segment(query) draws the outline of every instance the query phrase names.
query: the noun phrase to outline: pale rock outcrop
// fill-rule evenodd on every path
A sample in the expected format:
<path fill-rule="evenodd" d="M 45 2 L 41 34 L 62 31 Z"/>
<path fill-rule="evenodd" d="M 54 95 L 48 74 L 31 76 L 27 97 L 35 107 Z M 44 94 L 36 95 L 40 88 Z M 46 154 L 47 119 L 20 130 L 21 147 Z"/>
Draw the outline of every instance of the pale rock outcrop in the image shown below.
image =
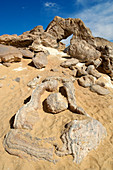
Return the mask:
<path fill-rule="evenodd" d="M 84 87 L 89 87 L 94 84 L 95 84 L 96 78 L 91 75 L 88 75 L 84 76 L 78 79 L 79 86 L 80 85 Z"/>
<path fill-rule="evenodd" d="M 51 91 L 51 92 L 56 90 L 58 85 L 57 81 L 55 80 L 49 80 L 51 81 L 47 81 L 43 83 L 42 83 L 36 87 L 37 88 L 33 91 L 30 101 L 21 108 L 18 111 L 15 116 L 14 124 L 14 128 L 17 129 L 32 129 L 34 124 L 35 124 L 35 122 L 39 121 L 40 117 L 39 112 L 38 114 L 38 109 L 41 107 L 40 100 L 41 95 L 43 94 L 45 90 L 50 91 Z"/>
<path fill-rule="evenodd" d="M 93 46 L 89 44 L 84 40 L 76 39 L 74 35 L 70 42 L 69 55 L 70 53 L 71 57 L 78 59 L 78 60 L 83 62 L 87 62 L 91 61 L 90 62 L 95 60 L 99 58 L 100 58 L 101 54 L 100 52 L 96 50 Z"/>
<path fill-rule="evenodd" d="M 100 95 L 108 95 L 110 93 L 109 90 L 97 84 L 95 84 L 91 86 L 90 89 L 91 91 L 96 93 Z"/>
<path fill-rule="evenodd" d="M 79 61 L 79 60 L 72 58 L 73 59 L 68 59 L 60 64 L 60 66 L 65 67 L 63 68 L 68 68 L 72 66 L 75 66 Z"/>
<path fill-rule="evenodd" d="M 40 80 L 41 76 L 38 76 L 32 79 L 32 80 L 28 82 L 27 86 L 31 88 L 36 88 L 36 87 L 38 84 Z"/>
<path fill-rule="evenodd" d="M 62 135 L 61 134 L 61 139 L 63 143 L 63 148 L 56 146 L 56 154 L 61 157 L 62 156 L 68 155 L 72 155 L 75 163 L 76 162 L 78 164 L 85 158 L 90 151 L 97 148 L 97 147 L 100 143 L 106 136 L 107 134 L 106 130 L 102 125 L 101 123 L 96 120 L 95 120 L 91 118 L 88 118 L 84 120 L 74 120 L 67 124 L 67 125 Z"/>
<path fill-rule="evenodd" d="M 37 67 L 35 68 L 42 69 L 40 68 L 45 68 L 48 63 L 47 55 L 43 52 L 39 52 L 32 58 L 33 64 Z"/>
<path fill-rule="evenodd" d="M 28 58 L 32 58 L 34 55 L 34 53 L 27 49 L 19 49 L 19 50 L 22 54 L 23 57 Z"/>
<path fill-rule="evenodd" d="M 21 61 L 22 55 L 22 54 L 17 48 L 10 46 L 8 46 L 0 44 L 0 57 L 2 62 L 16 62 Z"/>
<path fill-rule="evenodd" d="M 21 158 L 27 158 L 29 160 L 46 160 L 54 163 L 56 161 L 53 158 L 53 154 L 54 150 L 52 145 L 51 143 L 51 139 L 42 139 L 34 137 L 31 136 L 30 133 L 27 132 L 22 130 L 16 129 L 11 129 L 6 136 L 4 140 L 4 147 L 7 152 L 13 155 L 19 156 Z"/>
<path fill-rule="evenodd" d="M 46 108 L 48 112 L 53 113 L 58 113 L 63 111 L 67 109 L 68 107 L 68 103 L 66 98 L 59 93 L 53 93 L 49 95 L 45 101 Z"/>

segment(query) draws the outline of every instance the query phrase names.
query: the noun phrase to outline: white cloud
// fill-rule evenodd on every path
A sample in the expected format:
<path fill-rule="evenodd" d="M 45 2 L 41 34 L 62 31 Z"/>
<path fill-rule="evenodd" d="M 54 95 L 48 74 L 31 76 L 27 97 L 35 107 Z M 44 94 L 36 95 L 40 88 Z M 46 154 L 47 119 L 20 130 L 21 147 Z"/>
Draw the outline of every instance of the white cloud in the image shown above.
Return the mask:
<path fill-rule="evenodd" d="M 47 1 L 44 5 L 44 6 L 49 8 L 56 7 L 58 5 L 56 3 L 48 2 Z"/>
<path fill-rule="evenodd" d="M 105 38 L 109 40 L 113 40 L 113 0 L 112 2 L 108 1 L 109 2 L 104 2 L 91 7 L 89 8 L 91 9 L 86 9 L 82 11 L 77 15 L 76 13 L 75 16 L 78 17 L 84 21 L 85 25 L 89 27 L 91 30 L 94 36 L 97 36 Z M 83 0 L 79 0 L 77 1 L 81 1 Z"/>

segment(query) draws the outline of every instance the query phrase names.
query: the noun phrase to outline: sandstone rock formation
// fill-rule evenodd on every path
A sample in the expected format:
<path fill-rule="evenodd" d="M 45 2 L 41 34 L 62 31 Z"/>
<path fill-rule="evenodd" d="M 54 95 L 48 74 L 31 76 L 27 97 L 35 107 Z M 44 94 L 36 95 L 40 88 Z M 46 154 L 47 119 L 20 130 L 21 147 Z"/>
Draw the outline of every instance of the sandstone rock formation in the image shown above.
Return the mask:
<path fill-rule="evenodd" d="M 68 104 L 66 98 L 65 98 L 59 93 L 53 93 L 49 95 L 45 101 L 47 111 L 51 113 L 58 113 L 63 111 L 67 109 L 68 108 Z"/>
<path fill-rule="evenodd" d="M 97 147 L 100 143 L 106 136 L 106 130 L 102 125 L 101 123 L 96 120 L 95 120 L 91 118 L 87 118 L 89 119 L 81 120 L 74 120 L 68 124 L 67 124 L 66 128 L 67 127 L 64 131 L 65 132 L 61 135 L 61 139 L 63 143 L 63 147 L 62 148 L 56 147 L 56 154 L 59 156 L 72 155 L 74 159 L 74 163 L 75 162 L 79 164 L 88 153 L 93 149 L 97 148 Z"/>
<path fill-rule="evenodd" d="M 100 52 L 96 50 L 93 46 L 89 44 L 84 40 L 76 39 L 74 35 L 70 42 L 69 54 L 73 57 L 76 58 L 80 61 L 85 62 L 89 62 L 90 60 L 90 62 L 95 60 L 99 58 L 100 58 L 101 54 Z"/>
<path fill-rule="evenodd" d="M 0 56 L 1 62 L 12 62 L 16 61 L 14 62 L 21 61 L 22 55 L 22 54 L 17 48 L 10 46 L 8 46 L 0 44 Z"/>
<path fill-rule="evenodd" d="M 45 31 L 47 32 L 57 39 L 57 42 L 61 41 L 62 39 L 66 39 L 68 37 L 72 34 L 73 34 L 77 37 L 76 38 L 87 40 L 90 44 L 94 44 L 94 38 L 91 33 L 90 29 L 85 26 L 81 19 L 74 19 L 70 18 L 64 19 L 60 17 L 56 16 L 50 23 L 46 29 Z"/>

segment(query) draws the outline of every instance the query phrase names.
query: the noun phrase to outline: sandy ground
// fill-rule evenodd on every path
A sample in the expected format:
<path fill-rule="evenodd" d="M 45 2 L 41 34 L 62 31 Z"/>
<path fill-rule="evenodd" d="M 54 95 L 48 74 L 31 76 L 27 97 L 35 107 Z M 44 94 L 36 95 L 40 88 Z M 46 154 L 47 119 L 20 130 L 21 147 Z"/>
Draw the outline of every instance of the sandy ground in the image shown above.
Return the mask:
<path fill-rule="evenodd" d="M 110 94 L 106 96 L 100 96 L 95 93 L 91 92 L 88 88 L 84 88 L 78 85 L 77 81 L 74 83 L 76 91 L 76 99 L 79 106 L 83 107 L 86 112 L 95 119 L 96 119 L 102 123 L 106 129 L 108 134 L 105 140 L 99 145 L 97 149 L 90 152 L 79 165 L 73 163 L 73 159 L 71 155 L 62 157 L 58 157 L 58 162 L 55 164 L 45 161 L 35 161 L 22 159 L 15 156 L 9 154 L 4 150 L 3 145 L 3 141 L 4 137 L 10 129 L 11 123 L 11 118 L 13 117 L 20 107 L 24 105 L 25 101 L 32 93 L 32 88 L 27 87 L 27 83 L 39 74 L 41 76 L 41 80 L 48 76 L 65 76 L 64 74 L 70 75 L 72 71 L 68 69 L 62 68 L 58 65 L 62 62 L 61 57 L 52 56 L 48 56 L 48 63 L 49 63 L 45 69 L 39 70 L 32 66 L 31 59 L 22 59 L 22 62 L 18 63 L 13 63 L 10 67 L 6 67 L 0 64 L 0 77 L 6 76 L 5 80 L 0 80 L 3 86 L 0 90 L 0 170 L 44 170 L 76 170 L 113 170 L 113 89 L 108 89 L 110 90 Z M 30 134 L 40 137 L 56 136 L 60 136 L 62 130 L 65 124 L 74 119 L 78 117 L 78 116 L 68 110 L 58 114 L 54 115 L 45 113 L 42 108 L 40 111 L 42 114 L 41 123 L 36 123 Z M 40 97 L 42 102 L 50 93 L 46 92 Z M 56 68 L 60 71 L 56 72 L 50 71 L 51 68 Z M 16 82 L 15 80 L 17 77 L 20 78 L 20 82 Z M 59 138 L 59 144 L 62 143 Z M 23 70 L 20 69 L 23 68 Z"/>

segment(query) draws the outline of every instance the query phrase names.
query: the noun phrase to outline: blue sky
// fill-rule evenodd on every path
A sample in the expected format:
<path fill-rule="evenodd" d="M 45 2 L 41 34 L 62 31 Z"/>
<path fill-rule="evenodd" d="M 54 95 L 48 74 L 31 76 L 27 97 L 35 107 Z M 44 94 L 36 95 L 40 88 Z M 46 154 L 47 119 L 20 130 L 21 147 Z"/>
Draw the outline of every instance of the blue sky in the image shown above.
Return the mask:
<path fill-rule="evenodd" d="M 46 28 L 49 23 L 55 16 L 59 16 L 65 18 L 80 18 L 84 21 L 85 25 L 89 27 L 91 30 L 94 36 L 99 36 L 105 38 L 109 40 L 113 40 L 113 0 L 1 0 L 0 3 L 0 35 L 5 34 L 17 34 L 19 35 L 26 31 L 30 30 L 36 26 L 41 24 L 46 30 Z"/>

